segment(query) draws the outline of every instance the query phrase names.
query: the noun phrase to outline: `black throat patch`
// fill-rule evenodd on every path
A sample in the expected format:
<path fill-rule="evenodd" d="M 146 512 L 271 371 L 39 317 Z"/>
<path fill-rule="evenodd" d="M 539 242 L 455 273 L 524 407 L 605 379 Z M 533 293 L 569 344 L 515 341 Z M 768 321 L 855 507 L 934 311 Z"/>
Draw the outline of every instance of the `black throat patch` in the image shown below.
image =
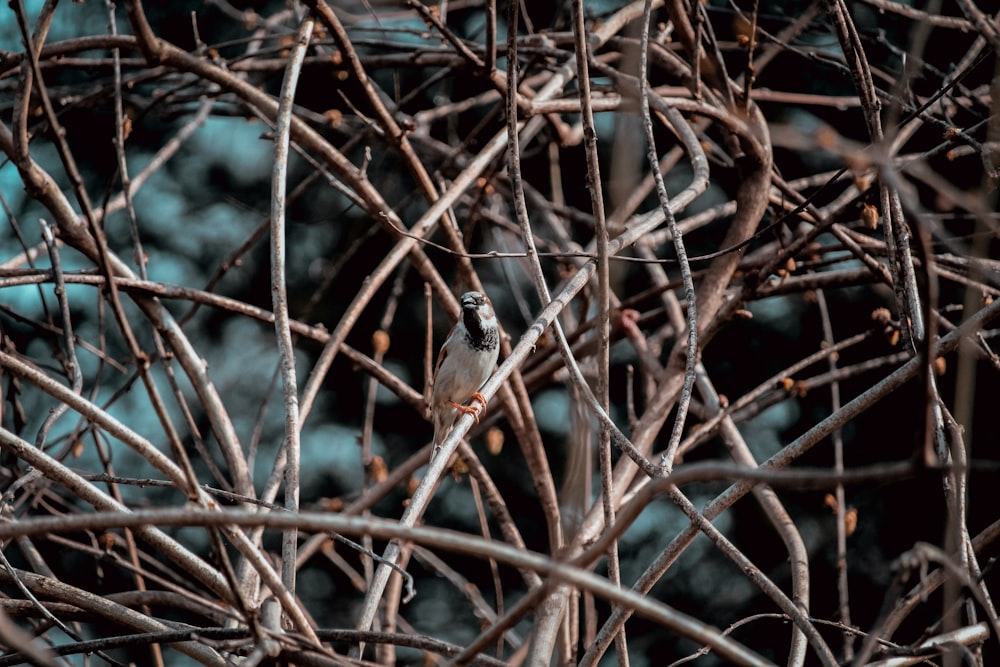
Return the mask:
<path fill-rule="evenodd" d="M 475 310 L 464 310 L 463 315 L 463 322 L 467 331 L 467 339 L 473 349 L 480 351 L 488 351 L 494 349 L 498 344 L 498 336 L 497 329 L 494 327 L 488 330 L 484 330 L 481 319 Z"/>

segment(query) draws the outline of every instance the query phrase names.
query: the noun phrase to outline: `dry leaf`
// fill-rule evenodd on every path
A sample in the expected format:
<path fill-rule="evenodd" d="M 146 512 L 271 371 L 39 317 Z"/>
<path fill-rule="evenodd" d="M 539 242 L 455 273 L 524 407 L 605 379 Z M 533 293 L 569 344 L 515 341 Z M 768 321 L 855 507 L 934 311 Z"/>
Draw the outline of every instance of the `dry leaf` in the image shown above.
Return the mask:
<path fill-rule="evenodd" d="M 871 204 L 865 203 L 861 212 L 861 221 L 866 228 L 870 230 L 874 230 L 878 228 L 879 212 L 877 207 Z"/>
<path fill-rule="evenodd" d="M 381 456 L 374 456 L 366 465 L 365 467 L 368 478 L 375 483 L 379 483 L 385 480 L 388 472 L 386 463 Z"/>
<path fill-rule="evenodd" d="M 499 455 L 502 451 L 505 439 L 503 431 L 499 428 L 495 427 L 491 427 L 485 434 L 484 439 L 485 439 L 487 451 L 494 456 Z"/>
<path fill-rule="evenodd" d="M 373 352 L 377 355 L 384 355 L 389 349 L 391 340 L 389 335 L 386 331 L 379 329 L 372 334 L 372 344 Z"/>

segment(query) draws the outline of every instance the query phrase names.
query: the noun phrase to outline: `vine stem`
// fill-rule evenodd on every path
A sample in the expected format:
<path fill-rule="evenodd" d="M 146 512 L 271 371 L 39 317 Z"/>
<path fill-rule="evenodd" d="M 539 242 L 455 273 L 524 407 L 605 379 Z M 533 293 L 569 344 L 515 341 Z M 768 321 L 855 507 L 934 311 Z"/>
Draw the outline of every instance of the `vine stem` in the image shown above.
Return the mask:
<path fill-rule="evenodd" d="M 315 22 L 310 14 L 301 21 L 295 45 L 290 54 L 280 95 L 274 143 L 274 160 L 271 185 L 271 290 L 282 385 L 285 429 L 283 448 L 285 452 L 284 486 L 284 506 L 288 511 L 297 512 L 299 508 L 300 482 L 300 431 L 298 401 L 298 387 L 295 363 L 295 351 L 291 333 L 286 278 L 286 216 L 285 203 L 290 134 L 295 92 L 304 58 L 312 35 Z M 294 527 L 283 532 L 281 578 L 286 589 L 294 596 L 296 588 L 296 557 L 298 534 Z"/>

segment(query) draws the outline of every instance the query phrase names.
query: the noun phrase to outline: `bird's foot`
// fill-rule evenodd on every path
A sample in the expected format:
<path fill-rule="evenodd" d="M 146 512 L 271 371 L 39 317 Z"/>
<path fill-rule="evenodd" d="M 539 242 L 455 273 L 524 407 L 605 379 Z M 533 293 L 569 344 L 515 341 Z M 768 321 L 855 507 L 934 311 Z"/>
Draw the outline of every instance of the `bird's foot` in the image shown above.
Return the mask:
<path fill-rule="evenodd" d="M 457 410 L 465 414 L 472 414 L 477 425 L 480 419 L 480 415 L 485 412 L 487 401 L 479 392 L 474 392 L 470 399 L 470 405 L 464 405 L 451 401 L 450 404 Z M 474 405 L 473 402 L 477 402 L 481 405 Z"/>

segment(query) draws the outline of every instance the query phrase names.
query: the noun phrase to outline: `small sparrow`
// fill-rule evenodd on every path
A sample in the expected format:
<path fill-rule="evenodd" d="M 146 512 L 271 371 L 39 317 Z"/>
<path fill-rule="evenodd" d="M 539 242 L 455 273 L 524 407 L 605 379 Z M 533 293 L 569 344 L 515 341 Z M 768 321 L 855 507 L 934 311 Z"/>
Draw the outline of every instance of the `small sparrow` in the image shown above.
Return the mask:
<path fill-rule="evenodd" d="M 486 400 L 478 391 L 492 373 L 498 357 L 499 347 L 499 334 L 498 323 L 490 299 L 480 292 L 472 291 L 461 295 L 462 315 L 449 334 L 440 351 L 435 368 L 430 404 L 434 425 L 434 445 L 436 450 L 447 436 L 459 413 L 473 414 L 478 423 L 480 413 L 486 408 Z M 469 401 L 475 401 L 481 405 L 464 405 Z"/>

